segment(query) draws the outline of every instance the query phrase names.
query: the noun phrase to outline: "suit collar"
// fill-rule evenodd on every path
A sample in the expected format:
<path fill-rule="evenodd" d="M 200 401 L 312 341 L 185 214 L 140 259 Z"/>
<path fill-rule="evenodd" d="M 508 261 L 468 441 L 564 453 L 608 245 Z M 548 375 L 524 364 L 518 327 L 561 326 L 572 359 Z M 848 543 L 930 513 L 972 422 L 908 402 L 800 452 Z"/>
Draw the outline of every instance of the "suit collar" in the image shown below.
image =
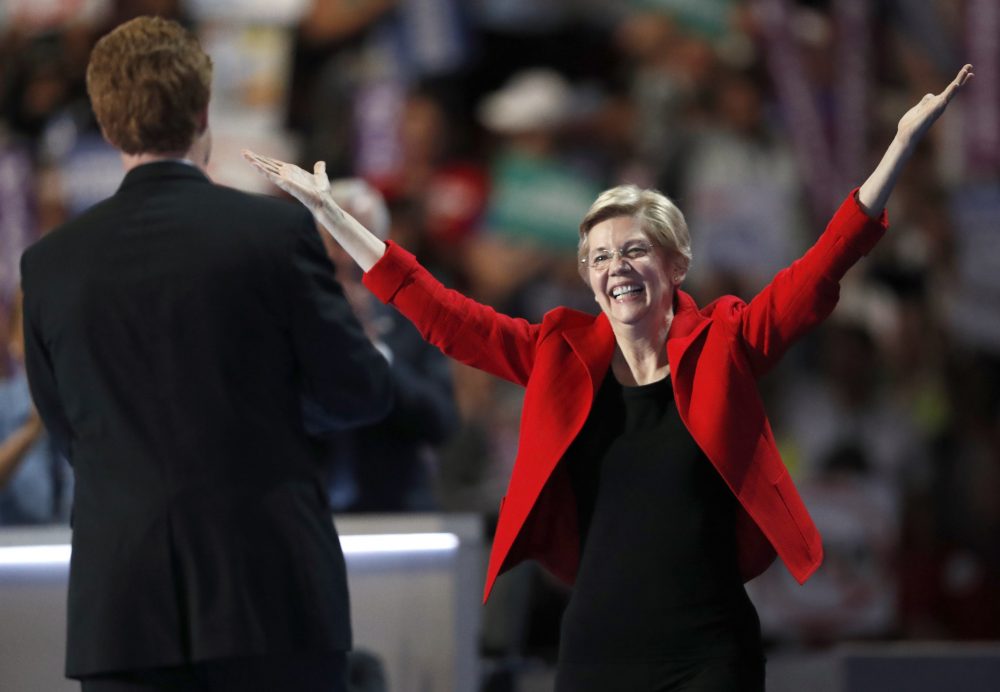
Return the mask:
<path fill-rule="evenodd" d="M 118 190 L 124 190 L 136 185 L 152 181 L 161 181 L 169 179 L 183 179 L 210 182 L 209 178 L 199 169 L 193 165 L 179 160 L 166 159 L 140 165 L 127 172 L 120 185 Z"/>

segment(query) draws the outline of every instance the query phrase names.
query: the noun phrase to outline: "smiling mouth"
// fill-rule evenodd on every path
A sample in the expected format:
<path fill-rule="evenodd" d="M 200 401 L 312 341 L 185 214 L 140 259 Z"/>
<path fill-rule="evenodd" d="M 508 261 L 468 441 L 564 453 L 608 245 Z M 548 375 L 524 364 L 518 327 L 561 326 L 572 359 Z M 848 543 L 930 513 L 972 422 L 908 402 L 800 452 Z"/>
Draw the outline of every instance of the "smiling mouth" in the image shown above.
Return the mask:
<path fill-rule="evenodd" d="M 612 289 L 610 293 L 611 297 L 617 300 L 621 300 L 630 296 L 643 292 L 643 287 L 639 285 L 621 285 L 623 286 L 618 286 Z"/>

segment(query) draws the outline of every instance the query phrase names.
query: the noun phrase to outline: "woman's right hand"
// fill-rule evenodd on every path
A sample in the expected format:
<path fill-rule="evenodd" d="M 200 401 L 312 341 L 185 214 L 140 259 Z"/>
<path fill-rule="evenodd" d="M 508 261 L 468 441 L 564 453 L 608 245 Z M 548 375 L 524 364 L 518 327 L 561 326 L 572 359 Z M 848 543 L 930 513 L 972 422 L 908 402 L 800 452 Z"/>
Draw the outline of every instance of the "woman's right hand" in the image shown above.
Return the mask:
<path fill-rule="evenodd" d="M 321 210 L 326 202 L 336 204 L 329 195 L 330 183 L 326 173 L 326 167 L 323 161 L 316 162 L 312 175 L 295 164 L 257 154 L 249 150 L 242 150 L 245 159 L 275 185 L 294 197 L 315 213 Z"/>
<path fill-rule="evenodd" d="M 275 185 L 300 201 L 310 210 L 315 218 L 364 271 L 368 271 L 384 254 L 386 246 L 384 242 L 340 207 L 331 192 L 331 185 L 326 173 L 325 161 L 316 162 L 312 175 L 296 165 L 260 155 L 248 150 L 242 150 L 244 158 Z"/>

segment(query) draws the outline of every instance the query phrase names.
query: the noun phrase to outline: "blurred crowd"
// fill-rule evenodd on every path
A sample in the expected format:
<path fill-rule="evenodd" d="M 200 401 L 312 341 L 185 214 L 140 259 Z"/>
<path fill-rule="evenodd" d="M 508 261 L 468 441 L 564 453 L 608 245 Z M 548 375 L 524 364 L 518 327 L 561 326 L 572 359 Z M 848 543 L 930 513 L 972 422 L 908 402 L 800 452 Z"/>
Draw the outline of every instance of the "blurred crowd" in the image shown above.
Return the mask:
<path fill-rule="evenodd" d="M 361 177 L 383 194 L 390 214 L 385 231 L 450 285 L 506 313 L 534 320 L 556 305 L 598 310 L 576 267 L 577 225 L 598 191 L 626 181 L 657 188 L 677 200 L 693 232 L 695 260 L 684 288 L 703 304 L 726 292 L 748 299 L 817 237 L 831 212 L 871 170 L 905 109 L 925 93 L 940 91 L 963 62 L 976 64 L 976 78 L 910 164 L 888 207 L 892 232 L 846 280 L 839 309 L 762 382 L 781 452 L 825 540 L 826 564 L 804 588 L 777 567 L 750 585 L 769 639 L 817 646 L 849 638 L 1000 638 L 1000 231 L 1000 10 L 994 0 L 559 0 L 291 0 L 212 2 L 208 0 L 6 0 L 0 12 L 0 344 L 0 525 L 68 521 L 73 475 L 50 447 L 32 409 L 21 365 L 16 262 L 25 245 L 114 190 L 122 174 L 116 155 L 102 141 L 90 113 L 82 80 L 90 46 L 108 28 L 139 13 L 171 16 L 195 28 L 215 61 L 217 85 L 211 119 L 218 138 L 212 177 L 243 188 L 259 185 L 235 154 L 244 145 L 306 165 L 325 159 L 332 177 Z M 494 519 L 515 456 L 521 390 L 422 350 L 405 334 L 394 351 L 416 398 L 411 413 L 330 446 L 330 499 L 339 511 L 472 511 Z M 543 576 L 528 572 L 509 581 L 523 610 L 495 625 L 496 648 L 519 654 L 551 644 L 561 591 Z M 406 329 L 370 299 L 349 267 L 338 273 L 373 339 Z"/>

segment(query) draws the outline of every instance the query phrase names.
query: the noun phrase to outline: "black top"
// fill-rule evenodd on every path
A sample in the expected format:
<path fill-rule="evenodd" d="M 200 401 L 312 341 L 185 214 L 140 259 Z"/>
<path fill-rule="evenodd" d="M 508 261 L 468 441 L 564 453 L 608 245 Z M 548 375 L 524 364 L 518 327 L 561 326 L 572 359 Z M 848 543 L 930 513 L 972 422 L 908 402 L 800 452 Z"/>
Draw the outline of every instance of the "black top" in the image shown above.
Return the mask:
<path fill-rule="evenodd" d="M 299 205 L 215 186 L 193 166 L 168 160 L 131 169 L 116 194 L 40 240 L 22 257 L 27 368 L 35 403 L 49 431 L 74 465 L 73 550 L 69 576 L 67 670 L 70 676 L 180 664 L 213 658 L 350 647 L 351 642 L 345 565 L 322 485 L 320 442 L 307 434 L 304 401 L 317 413 L 309 422 L 339 428 L 378 420 L 393 404 L 389 365 L 366 338 L 337 282 L 310 214 Z"/>
<path fill-rule="evenodd" d="M 719 474 L 697 446 L 678 415 L 669 378 L 645 386 L 622 387 L 609 371 L 582 430 L 565 457 L 578 500 L 582 553 L 574 591 L 563 620 L 560 651 L 561 664 L 633 662 L 725 657 L 761 657 L 759 621 L 744 589 L 738 568 L 734 516 L 737 502 Z"/>

